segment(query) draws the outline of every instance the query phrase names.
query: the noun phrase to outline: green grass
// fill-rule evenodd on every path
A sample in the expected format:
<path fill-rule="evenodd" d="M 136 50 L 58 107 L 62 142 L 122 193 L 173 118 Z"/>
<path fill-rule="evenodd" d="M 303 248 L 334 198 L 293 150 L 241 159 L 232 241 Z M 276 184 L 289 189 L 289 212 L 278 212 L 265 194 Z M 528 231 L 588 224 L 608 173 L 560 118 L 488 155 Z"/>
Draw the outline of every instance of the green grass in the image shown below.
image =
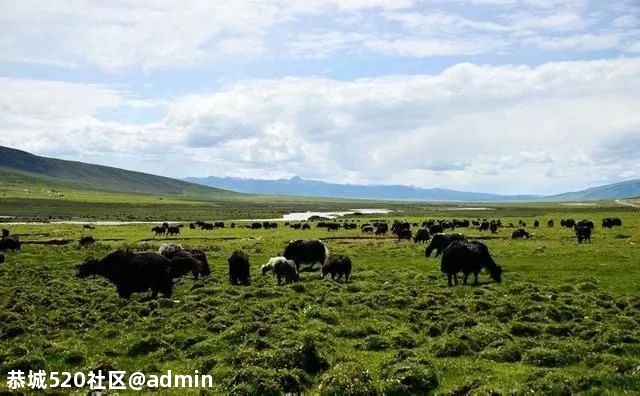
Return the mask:
<path fill-rule="evenodd" d="M 0 376 L 15 368 L 43 368 L 49 371 L 88 371 L 103 363 L 131 372 L 189 374 L 196 370 L 213 375 L 216 392 L 276 394 L 283 391 L 418 394 L 486 394 L 493 391 L 503 394 L 617 394 L 640 390 L 640 223 L 637 209 L 602 202 L 596 207 L 571 207 L 554 204 L 521 205 L 496 204 L 493 211 L 468 213 L 443 210 L 452 204 L 376 203 L 404 211 L 387 216 L 419 222 L 429 218 L 500 217 L 504 223 L 555 218 L 556 228 L 539 227 L 531 240 L 511 241 L 509 228 L 494 235 L 461 229 L 464 234 L 485 240 L 496 261 L 504 267 L 503 284 L 494 284 L 483 272 L 480 286 L 446 287 L 446 279 L 439 271 L 439 259 L 424 257 L 424 247 L 388 238 L 364 237 L 357 230 L 328 233 L 314 228 L 307 232 L 280 227 L 276 230 L 227 229 L 206 232 L 184 229 L 179 239 L 152 238 L 149 225 L 99 226 L 92 232 L 70 224 L 8 225 L 25 243 L 20 253 L 5 253 L 8 261 L 0 266 Z M 213 273 L 205 280 L 180 279 L 172 300 L 145 301 L 146 294 L 135 294 L 131 301 L 119 300 L 114 287 L 101 278 L 75 279 L 75 266 L 88 256 L 101 257 L 116 248 L 125 246 L 152 251 L 168 240 L 206 251 Z M 354 263 L 353 281 L 347 284 L 320 278 L 319 273 L 303 273 L 301 283 L 279 287 L 272 276 L 260 276 L 259 267 L 270 257 L 281 253 L 287 240 L 314 236 L 325 240 L 332 251 L 349 255 Z M 202 202 L 117 204 L 67 201 L 71 217 L 97 217 L 101 210 L 136 219 L 156 218 L 152 210 L 166 210 L 166 218 L 188 220 L 207 212 Z M 220 201 L 203 219 L 246 218 L 308 208 L 350 209 L 349 203 L 259 197 L 253 200 Z M 231 287 L 227 280 L 226 257 L 237 248 L 250 254 L 253 284 L 248 287 Z M 569 230 L 558 227 L 560 218 L 591 218 L 597 225 L 591 244 L 578 245 Z M 624 227 L 602 230 L 598 220 L 607 216 L 620 216 Z M 78 248 L 74 242 L 89 232 L 99 243 L 88 249 Z M 24 211 L 46 212 L 31 200 L 23 201 Z M 74 240 L 65 246 L 34 244 L 55 240 Z M 184 394 L 179 389 L 162 393 Z M 374 217 L 357 217 L 361 223 Z"/>

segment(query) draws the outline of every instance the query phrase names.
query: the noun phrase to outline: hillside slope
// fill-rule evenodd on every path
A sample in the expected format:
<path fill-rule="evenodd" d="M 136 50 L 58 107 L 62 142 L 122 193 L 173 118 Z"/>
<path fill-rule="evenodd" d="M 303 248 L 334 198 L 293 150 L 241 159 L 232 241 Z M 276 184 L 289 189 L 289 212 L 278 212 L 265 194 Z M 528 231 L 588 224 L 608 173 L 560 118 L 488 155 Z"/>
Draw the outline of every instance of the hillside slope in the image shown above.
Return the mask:
<path fill-rule="evenodd" d="M 204 197 L 214 197 L 236 195 L 236 193 L 216 188 L 208 187 L 174 179 L 149 174 L 110 167 L 79 162 L 62 160 L 37 156 L 23 151 L 0 146 L 0 170 L 49 181 L 62 183 L 79 188 L 107 191 L 161 195 Z"/>
<path fill-rule="evenodd" d="M 561 201 L 576 200 L 580 201 L 585 200 L 609 200 L 631 198 L 640 196 L 640 180 L 636 179 L 627 181 L 590 188 L 581 191 L 571 192 L 545 197 L 549 200 L 556 200 Z"/>

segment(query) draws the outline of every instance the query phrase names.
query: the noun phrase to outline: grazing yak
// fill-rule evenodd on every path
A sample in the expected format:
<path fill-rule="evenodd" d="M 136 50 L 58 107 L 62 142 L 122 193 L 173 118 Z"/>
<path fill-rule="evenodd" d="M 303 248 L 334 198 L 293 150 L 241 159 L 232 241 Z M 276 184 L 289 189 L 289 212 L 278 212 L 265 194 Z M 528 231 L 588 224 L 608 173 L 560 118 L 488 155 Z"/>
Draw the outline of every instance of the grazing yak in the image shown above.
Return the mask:
<path fill-rule="evenodd" d="M 578 243 L 582 243 L 591 242 L 590 238 L 592 232 L 591 228 L 585 225 L 580 226 L 576 225 L 575 228 L 575 233 L 578 240 Z"/>
<path fill-rule="evenodd" d="M 169 299 L 172 294 L 173 282 L 171 274 L 171 261 L 156 253 L 136 253 L 126 250 L 117 250 L 100 259 L 88 258 L 82 264 L 78 266 L 76 276 L 80 278 L 86 278 L 92 275 L 100 275 L 106 278 L 116 286 L 119 296 L 128 299 L 135 292 L 145 292 L 151 288 L 152 293 L 151 297 L 156 298 L 159 292 Z"/>
<path fill-rule="evenodd" d="M 489 229 L 492 234 L 496 234 L 498 230 L 498 223 L 494 222 L 491 222 L 489 226 Z"/>
<path fill-rule="evenodd" d="M 622 220 L 616 217 L 617 218 L 606 218 L 602 220 L 602 227 L 605 228 L 612 228 L 615 226 L 622 226 Z"/>
<path fill-rule="evenodd" d="M 525 229 L 521 228 L 514 231 L 513 231 L 512 235 L 512 239 L 516 239 L 527 238 L 527 240 L 530 236 L 530 235 Z"/>
<path fill-rule="evenodd" d="M 322 269 L 322 277 L 324 278 L 327 274 L 331 274 L 331 280 L 339 280 L 344 276 L 346 282 L 349 282 L 352 269 L 352 264 L 351 260 L 348 256 L 342 255 L 331 255 L 323 266 Z"/>
<path fill-rule="evenodd" d="M 371 225 L 367 226 L 361 227 L 361 231 L 363 234 L 368 233 L 373 233 L 374 231 L 374 230 L 373 226 L 369 226 Z"/>
<path fill-rule="evenodd" d="M 292 260 L 288 259 L 285 257 L 280 256 L 271 258 L 268 262 L 261 267 L 261 271 L 263 276 L 272 271 L 277 278 L 278 285 L 281 285 L 283 278 L 286 283 L 298 282 L 299 280 L 298 264 Z"/>
<path fill-rule="evenodd" d="M 386 235 L 389 229 L 388 224 L 386 223 L 379 223 L 376 227 L 375 231 L 375 235 Z"/>
<path fill-rule="evenodd" d="M 6 238 L 10 235 L 10 231 L 8 229 L 4 229 L 3 227 L 2 232 L 2 238 Z"/>
<path fill-rule="evenodd" d="M 433 235 L 431 242 L 427 247 L 425 251 L 425 256 L 429 258 L 431 254 L 435 249 L 436 253 L 435 257 L 438 257 L 444 250 L 448 245 L 454 241 L 463 241 L 467 238 L 463 235 L 458 233 L 456 234 L 439 234 Z"/>
<path fill-rule="evenodd" d="M 11 236 L 3 237 L 0 241 L 0 251 L 4 251 L 9 250 L 16 252 L 14 251 L 19 251 L 21 248 L 21 244 L 19 240 L 18 236 L 14 235 L 15 236 Z"/>
<path fill-rule="evenodd" d="M 158 226 L 151 228 L 151 231 L 155 233 L 156 236 L 161 235 L 165 235 L 166 231 L 166 229 L 162 227 Z"/>
<path fill-rule="evenodd" d="M 424 228 L 420 228 L 422 229 L 417 230 L 416 234 L 414 238 L 414 243 L 422 242 L 426 243 L 431 237 L 428 230 Z"/>
<path fill-rule="evenodd" d="M 474 273 L 474 285 L 478 285 L 478 274 L 484 267 L 490 274 L 492 279 L 499 283 L 501 282 L 502 268 L 494 262 L 490 255 L 486 245 L 477 241 L 454 241 L 445 249 L 441 261 L 441 271 L 447 275 L 449 286 L 457 285 L 457 274 L 460 273 L 464 274 L 463 283 L 467 284 L 469 274 Z"/>
<path fill-rule="evenodd" d="M 285 248 L 283 255 L 286 259 L 294 261 L 299 272 L 300 270 L 300 264 L 311 264 L 310 269 L 317 263 L 323 266 L 329 256 L 329 251 L 326 245 L 321 241 L 317 239 L 311 239 L 309 240 L 293 240 L 289 242 Z"/>
<path fill-rule="evenodd" d="M 310 230 L 311 228 L 309 224 L 308 223 L 305 223 L 304 225 L 303 223 L 302 230 Z"/>
<path fill-rule="evenodd" d="M 540 224 L 539 220 L 534 220 L 533 225 L 534 228 L 538 228 L 540 225 Z"/>
<path fill-rule="evenodd" d="M 411 240 L 412 236 L 412 231 L 409 229 L 401 229 L 397 231 L 397 233 L 398 241 L 403 240 Z"/>
<path fill-rule="evenodd" d="M 244 252 L 240 250 L 236 250 L 229 256 L 227 260 L 228 264 L 229 280 L 232 285 L 250 285 L 250 264 L 248 256 Z"/>
<path fill-rule="evenodd" d="M 79 245 L 83 247 L 86 247 L 95 243 L 96 242 L 94 238 L 91 236 L 82 236 L 79 241 Z"/>
<path fill-rule="evenodd" d="M 196 249 L 186 250 L 181 245 L 173 244 L 163 244 L 157 253 L 172 261 L 172 265 L 171 274 L 173 278 L 178 278 L 190 272 L 194 275 L 194 279 L 198 279 L 200 275 L 205 276 L 210 275 L 210 269 L 206 255 L 203 251 Z"/>
<path fill-rule="evenodd" d="M 444 231 L 444 227 L 443 229 L 442 225 L 436 224 L 435 225 L 429 226 L 429 233 L 432 235 L 445 232 Z"/>
<path fill-rule="evenodd" d="M 547 226 L 550 228 L 553 228 L 554 227 L 554 223 L 553 219 L 549 219 L 547 222 Z"/>

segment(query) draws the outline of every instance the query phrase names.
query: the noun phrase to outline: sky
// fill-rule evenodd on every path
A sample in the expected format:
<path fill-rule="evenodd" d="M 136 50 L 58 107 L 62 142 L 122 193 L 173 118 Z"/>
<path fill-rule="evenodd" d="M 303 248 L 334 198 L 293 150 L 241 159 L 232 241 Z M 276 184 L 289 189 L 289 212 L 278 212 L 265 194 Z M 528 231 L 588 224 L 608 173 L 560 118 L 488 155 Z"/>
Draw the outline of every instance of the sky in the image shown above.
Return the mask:
<path fill-rule="evenodd" d="M 331 182 L 361 184 L 399 184 L 507 194 L 563 192 L 640 177 L 640 0 L 227 0 L 205 1 L 149 0 L 79 1 L 0 0 L 0 144 L 40 155 L 107 165 L 172 177 L 232 176 L 263 179 L 300 177 Z"/>

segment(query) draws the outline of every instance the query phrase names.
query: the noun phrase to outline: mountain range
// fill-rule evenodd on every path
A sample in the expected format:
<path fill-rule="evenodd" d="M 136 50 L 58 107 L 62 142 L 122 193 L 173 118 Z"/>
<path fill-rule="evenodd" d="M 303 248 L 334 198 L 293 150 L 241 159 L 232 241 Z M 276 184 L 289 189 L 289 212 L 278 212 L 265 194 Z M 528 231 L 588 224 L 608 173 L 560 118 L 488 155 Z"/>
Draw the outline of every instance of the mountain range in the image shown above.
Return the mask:
<path fill-rule="evenodd" d="M 640 180 L 633 180 L 591 188 L 585 190 L 548 196 L 532 195 L 503 195 L 460 191 L 436 188 L 422 188 L 399 185 L 363 185 L 339 184 L 308 180 L 297 177 L 287 179 L 269 180 L 247 179 L 227 177 L 186 178 L 181 180 L 111 167 L 44 157 L 11 148 L 0 146 L 0 186 L 16 176 L 82 189 L 156 195 L 163 195 L 202 199 L 236 196 L 240 193 L 253 194 L 355 199 L 427 201 L 505 202 L 514 201 L 569 201 L 622 199 L 640 196 Z"/>
<path fill-rule="evenodd" d="M 184 197 L 203 198 L 215 196 L 236 195 L 237 194 L 219 189 L 165 177 L 104 166 L 37 156 L 29 153 L 11 148 L 0 146 L 0 172 L 4 173 L 3 179 L 10 179 L 9 175 L 21 175 L 27 177 L 31 180 L 41 180 L 49 183 L 82 189 L 141 194 L 179 196 Z M 0 178 L 0 186 L 3 182 Z"/>
<path fill-rule="evenodd" d="M 435 201 L 501 202 L 530 201 L 608 200 L 628 198 L 640 196 L 640 180 L 633 180 L 591 188 L 585 190 L 545 196 L 539 195 L 506 195 L 468 192 L 436 188 L 422 188 L 399 185 L 360 185 L 327 183 L 320 181 L 306 180 L 299 177 L 295 177 L 288 179 L 266 180 L 208 176 L 204 178 L 189 177 L 183 180 L 191 182 L 228 190 L 246 193 L 343 198 L 360 199 Z"/>

